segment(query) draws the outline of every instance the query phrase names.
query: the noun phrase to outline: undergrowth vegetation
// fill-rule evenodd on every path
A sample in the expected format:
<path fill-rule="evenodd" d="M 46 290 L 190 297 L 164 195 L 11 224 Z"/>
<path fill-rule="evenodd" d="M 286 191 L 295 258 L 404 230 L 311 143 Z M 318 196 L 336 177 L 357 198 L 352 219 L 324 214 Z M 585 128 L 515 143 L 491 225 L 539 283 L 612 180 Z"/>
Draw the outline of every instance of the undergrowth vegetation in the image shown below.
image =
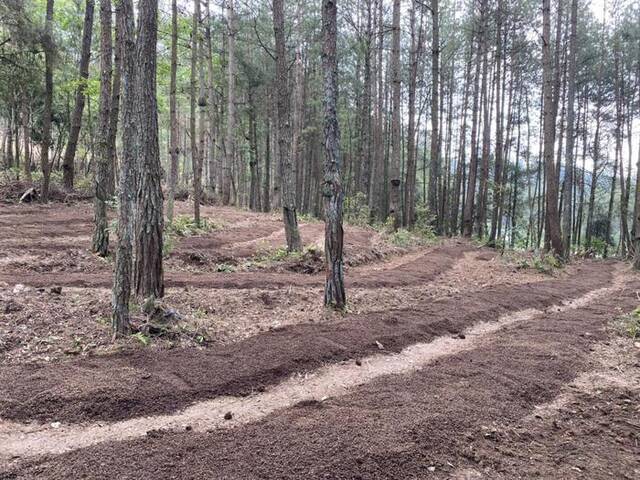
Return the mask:
<path fill-rule="evenodd" d="M 614 328 L 620 335 L 631 338 L 633 340 L 640 339 L 640 306 L 632 312 L 617 318 L 614 322 Z"/>
<path fill-rule="evenodd" d="M 194 218 L 187 215 L 177 215 L 170 224 L 165 224 L 165 232 L 163 246 L 163 255 L 168 257 L 175 247 L 177 237 L 186 237 L 203 235 L 222 227 L 206 218 L 201 218 L 199 224 L 196 223 Z"/>

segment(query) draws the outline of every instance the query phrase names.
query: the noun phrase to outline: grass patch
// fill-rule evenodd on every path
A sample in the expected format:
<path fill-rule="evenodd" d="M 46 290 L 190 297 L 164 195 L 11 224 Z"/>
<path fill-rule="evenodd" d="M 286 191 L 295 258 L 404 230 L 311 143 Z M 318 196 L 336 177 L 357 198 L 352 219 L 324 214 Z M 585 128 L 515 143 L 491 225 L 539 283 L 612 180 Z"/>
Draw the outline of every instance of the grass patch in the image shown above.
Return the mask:
<path fill-rule="evenodd" d="M 135 333 L 130 336 L 139 342 L 144 346 L 148 346 L 149 345 L 151 341 L 150 337 L 146 335 L 141 332 L 140 332 Z"/>
<path fill-rule="evenodd" d="M 509 262 L 515 264 L 515 268 L 519 270 L 530 269 L 536 270 L 537 272 L 549 275 L 553 275 L 557 271 L 562 268 L 563 264 L 558 258 L 551 254 L 535 253 L 532 255 L 520 255 L 511 253 L 513 254 L 509 256 Z"/>
<path fill-rule="evenodd" d="M 206 218 L 201 218 L 199 225 L 195 222 L 194 218 L 187 215 L 177 215 L 170 224 L 165 224 L 163 244 L 163 257 L 169 256 L 174 249 L 178 237 L 186 237 L 203 235 L 222 227 Z"/>
<path fill-rule="evenodd" d="M 201 218 L 200 222 L 198 225 L 193 218 L 187 215 L 177 215 L 170 224 L 165 227 L 166 234 L 167 233 L 182 237 L 186 237 L 202 235 L 221 228 L 218 225 L 206 218 Z"/>
<path fill-rule="evenodd" d="M 633 340 L 640 339 L 640 306 L 632 312 L 617 318 L 614 322 L 614 328 L 617 333 L 622 336 L 627 337 Z"/>

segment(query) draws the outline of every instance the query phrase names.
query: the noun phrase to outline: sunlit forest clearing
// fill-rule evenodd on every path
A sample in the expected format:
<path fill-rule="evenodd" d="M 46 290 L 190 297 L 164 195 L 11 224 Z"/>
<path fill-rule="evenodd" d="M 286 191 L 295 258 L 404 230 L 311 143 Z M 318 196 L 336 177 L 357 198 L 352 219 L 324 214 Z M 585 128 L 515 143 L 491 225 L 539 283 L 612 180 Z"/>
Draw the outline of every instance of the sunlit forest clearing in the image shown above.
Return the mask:
<path fill-rule="evenodd" d="M 0 479 L 42 479 L 582 479 L 640 479 L 640 67 L 640 4 L 631 0 L 1 0 L 0 5 Z"/>

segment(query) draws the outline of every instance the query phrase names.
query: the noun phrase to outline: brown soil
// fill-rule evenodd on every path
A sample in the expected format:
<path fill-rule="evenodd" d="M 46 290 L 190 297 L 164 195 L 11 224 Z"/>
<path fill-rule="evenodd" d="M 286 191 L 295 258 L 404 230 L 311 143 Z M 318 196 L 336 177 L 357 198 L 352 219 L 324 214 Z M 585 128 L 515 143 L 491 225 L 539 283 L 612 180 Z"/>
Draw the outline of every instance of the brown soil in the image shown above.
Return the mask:
<path fill-rule="evenodd" d="M 611 387 L 593 394 L 577 392 L 571 405 L 552 419 L 534 415 L 537 406 L 554 401 L 581 372 L 602 367 L 593 352 L 608 339 L 606 326 L 619 312 L 632 310 L 637 304 L 636 290 L 640 285 L 636 279 L 630 287 L 578 309 L 550 312 L 534 322 L 519 323 L 504 329 L 478 348 L 446 357 L 415 373 L 382 377 L 354 390 L 349 394 L 319 402 L 305 402 L 256 422 L 231 429 L 181 433 L 149 431 L 145 439 L 107 443 L 24 464 L 7 471 L 4 478 L 151 478 L 271 478 L 294 479 L 322 478 L 351 479 L 466 478 L 637 478 L 640 454 L 637 409 L 640 393 L 637 387 Z M 627 352 L 629 363 L 638 366 L 638 350 Z"/>
<path fill-rule="evenodd" d="M 196 400 L 222 395 L 243 395 L 276 383 L 292 373 L 308 371 L 325 363 L 351 359 L 377 351 L 379 342 L 387 351 L 396 352 L 413 343 L 423 342 L 442 334 L 455 333 L 476 322 L 526 308 L 543 308 L 583 294 L 611 281 L 611 264 L 593 264 L 581 268 L 570 281 L 554 280 L 527 285 L 488 289 L 469 295 L 461 295 L 423 305 L 418 308 L 347 316 L 342 321 L 326 324 L 298 324 L 262 333 L 239 342 L 205 350 L 139 351 L 93 358 L 84 358 L 57 365 L 39 365 L 0 367 L 0 383 L 8 386 L 5 396 L 0 401 L 0 416 L 4 418 L 78 421 L 95 418 L 112 420 L 168 412 L 183 407 Z"/>
<path fill-rule="evenodd" d="M 215 478 L 349 479 L 488 478 L 639 478 L 640 346 L 606 328 L 612 319 L 637 307 L 640 278 L 614 262 L 580 261 L 551 276 L 523 269 L 494 251 L 452 239 L 430 247 L 397 248 L 374 230 L 347 228 L 348 314 L 327 313 L 321 306 L 323 279 L 314 259 L 272 259 L 272 252 L 284 244 L 280 217 L 206 205 L 202 213 L 220 227 L 208 234 L 177 240 L 167 262 L 167 304 L 183 316 L 176 326 L 184 335 L 153 338 L 146 348 L 133 337 L 111 344 L 108 322 L 112 262 L 90 255 L 91 205 L 72 205 L 19 205 L 0 208 L 0 440 L 11 441 L 10 452 L 30 452 L 22 458 L 0 454 L 0 479 Z M 321 244 L 323 224 L 302 224 L 302 234 L 307 246 Z M 50 445 L 70 437 L 72 452 L 44 446 L 38 453 L 37 437 Z M 178 213 L 188 213 L 190 205 L 178 202 Z M 201 332 L 205 341 L 196 343 L 192 332 Z M 234 267 L 235 272 L 219 272 L 221 265 Z M 571 308 L 557 308 L 573 300 Z"/>

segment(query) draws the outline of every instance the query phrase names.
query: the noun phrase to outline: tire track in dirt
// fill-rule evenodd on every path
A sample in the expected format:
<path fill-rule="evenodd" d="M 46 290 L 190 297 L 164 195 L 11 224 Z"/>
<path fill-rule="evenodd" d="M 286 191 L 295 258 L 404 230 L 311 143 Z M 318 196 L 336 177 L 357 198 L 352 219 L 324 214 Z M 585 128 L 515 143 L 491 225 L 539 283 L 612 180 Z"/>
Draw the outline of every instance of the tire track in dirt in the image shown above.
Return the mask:
<path fill-rule="evenodd" d="M 440 358 L 480 347 L 487 342 L 487 337 L 505 327 L 516 323 L 530 321 L 543 314 L 541 310 L 530 309 L 503 316 L 494 322 L 481 322 L 464 331 L 465 342 L 458 337 L 441 336 L 431 342 L 412 345 L 393 356 L 380 354 L 360 359 L 360 365 L 353 363 L 341 363 L 322 368 L 303 377 L 293 377 L 261 394 L 257 394 L 247 397 L 225 397 L 192 405 L 183 411 L 173 415 L 137 418 L 116 423 L 52 428 L 45 425 L 24 425 L 0 422 L 0 442 L 3 446 L 0 460 L 57 454 L 109 441 L 121 441 L 143 436 L 150 430 L 183 430 L 185 425 L 196 431 L 206 431 L 213 428 L 228 428 L 258 420 L 276 411 L 291 407 L 302 402 L 320 402 L 328 398 L 345 395 L 353 388 L 370 382 L 383 375 L 406 374 L 420 369 Z M 620 286 L 614 285 L 589 292 L 582 297 L 550 307 L 557 311 L 579 308 L 607 294 L 613 293 Z M 233 412 L 233 423 L 224 419 L 225 412 Z"/>
<path fill-rule="evenodd" d="M 219 429 L 209 432 L 151 432 L 145 438 L 101 444 L 19 466 L 7 472 L 6 478 L 45 478 L 53 480 L 73 477 L 130 479 L 209 478 L 245 479 L 251 478 L 308 479 L 322 478 L 345 479 L 363 478 L 370 479 L 445 478 L 462 471 L 499 472 L 506 479 L 520 476 L 522 464 L 513 463 L 510 457 L 484 464 L 479 449 L 486 442 L 505 442 L 496 424 L 517 425 L 540 404 L 551 401 L 565 385 L 590 366 L 590 356 L 595 342 L 607 338 L 603 327 L 616 312 L 633 310 L 637 302 L 635 292 L 627 289 L 591 302 L 581 302 L 573 308 L 542 315 L 534 322 L 518 322 L 507 326 L 475 348 L 435 360 L 429 367 L 404 375 L 388 375 L 356 388 L 350 394 L 320 402 L 303 402 L 295 407 L 268 415 L 265 419 L 232 429 Z M 623 442 L 624 454 L 620 454 L 620 445 L 612 446 L 603 460 L 614 478 L 626 478 L 637 449 L 632 438 Z M 573 438 L 575 448 L 604 446 L 586 432 L 587 438 Z M 611 478 L 597 473 L 587 478 Z"/>
<path fill-rule="evenodd" d="M 196 401 L 227 395 L 245 395 L 278 383 L 291 374 L 315 370 L 328 362 L 333 363 L 379 353 L 378 343 L 382 344 L 387 352 L 398 352 L 410 345 L 428 341 L 445 334 L 455 334 L 474 324 L 528 308 L 542 309 L 582 295 L 611 281 L 612 263 L 594 262 L 578 268 L 572 277 L 509 287 L 499 287 L 427 303 L 416 308 L 347 316 L 342 322 L 327 324 L 298 324 L 263 333 L 229 345 L 203 350 L 138 351 L 93 358 L 83 358 L 54 365 L 0 366 L 0 384 L 8 386 L 0 401 L 0 417 L 7 419 L 55 421 L 119 420 L 141 416 L 174 412 Z M 182 378 L 186 385 L 182 388 L 175 388 L 174 377 Z"/>

